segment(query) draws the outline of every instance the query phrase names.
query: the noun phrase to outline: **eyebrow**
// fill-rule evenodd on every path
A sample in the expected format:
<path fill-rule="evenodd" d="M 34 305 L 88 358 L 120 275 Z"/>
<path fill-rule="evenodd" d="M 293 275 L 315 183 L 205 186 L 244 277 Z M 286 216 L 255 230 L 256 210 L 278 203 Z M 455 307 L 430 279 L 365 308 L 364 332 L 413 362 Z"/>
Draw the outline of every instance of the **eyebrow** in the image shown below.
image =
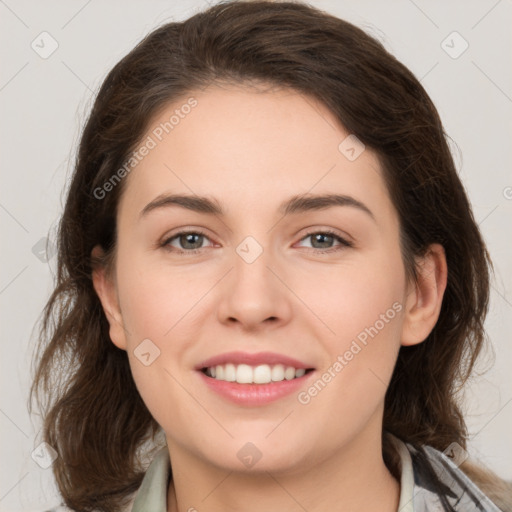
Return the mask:
<path fill-rule="evenodd" d="M 332 194 L 323 194 L 319 195 L 307 194 L 292 196 L 278 207 L 278 212 L 284 216 L 318 210 L 323 210 L 337 206 L 353 207 L 365 213 L 375 220 L 375 217 L 371 210 L 362 202 L 348 195 Z M 224 217 L 225 213 L 222 207 L 216 199 L 202 196 L 183 194 L 162 194 L 146 205 L 140 213 L 140 218 L 146 215 L 150 212 L 164 207 L 177 206 L 200 213 Z"/>

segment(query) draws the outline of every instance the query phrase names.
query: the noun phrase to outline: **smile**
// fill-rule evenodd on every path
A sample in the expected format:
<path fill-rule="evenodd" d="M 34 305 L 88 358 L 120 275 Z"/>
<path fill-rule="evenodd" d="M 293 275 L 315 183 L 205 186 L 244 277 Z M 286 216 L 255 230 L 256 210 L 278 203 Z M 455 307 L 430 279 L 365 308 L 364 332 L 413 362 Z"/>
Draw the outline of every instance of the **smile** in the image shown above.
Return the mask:
<path fill-rule="evenodd" d="M 267 364 L 263 364 L 255 366 L 251 366 L 247 364 L 240 364 L 228 363 L 226 364 L 213 366 L 205 368 L 201 371 L 207 376 L 220 381 L 231 382 L 236 382 L 239 384 L 266 384 L 276 382 L 288 381 L 302 377 L 308 372 L 313 370 L 302 368 L 297 369 L 291 366 L 287 366 L 280 364 L 271 365 Z"/>

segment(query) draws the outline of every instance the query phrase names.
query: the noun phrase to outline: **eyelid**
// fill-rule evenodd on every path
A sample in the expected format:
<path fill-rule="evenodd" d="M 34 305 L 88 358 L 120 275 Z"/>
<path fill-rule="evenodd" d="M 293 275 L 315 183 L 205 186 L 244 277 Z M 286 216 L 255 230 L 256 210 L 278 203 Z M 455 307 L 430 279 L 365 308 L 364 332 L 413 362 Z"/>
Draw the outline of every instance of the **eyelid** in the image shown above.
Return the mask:
<path fill-rule="evenodd" d="M 159 247 L 166 248 L 170 247 L 170 241 L 175 239 L 181 236 L 189 234 L 195 234 L 200 235 L 214 243 L 210 236 L 201 228 L 197 228 L 190 226 L 187 226 L 176 229 L 180 230 L 170 234 L 166 234 L 158 244 Z M 197 249 L 187 250 L 173 248 L 172 252 L 183 253 L 187 253 L 192 254 L 201 250 L 205 247 Z"/>
<path fill-rule="evenodd" d="M 311 235 L 320 233 L 324 234 L 328 234 L 339 238 L 344 240 L 348 244 L 353 245 L 355 241 L 352 236 L 345 232 L 334 228 L 328 227 L 323 227 L 319 226 L 321 227 L 305 228 L 306 232 L 302 236 L 300 240 L 302 240 L 306 237 Z"/>
<path fill-rule="evenodd" d="M 305 233 L 300 239 L 299 242 L 301 242 L 312 235 L 319 234 L 329 235 L 338 240 L 341 245 L 341 248 L 349 248 L 354 247 L 354 243 L 352 237 L 342 234 L 341 235 L 338 231 L 331 228 L 314 228 Z M 335 246 L 325 249 L 317 249 L 312 247 L 306 248 L 316 253 L 324 253 L 335 252 L 340 250 L 340 246 Z"/>
<path fill-rule="evenodd" d="M 205 231 L 200 228 L 188 227 L 177 228 L 180 230 L 169 235 L 165 235 L 162 240 L 158 245 L 163 248 L 178 254 L 195 254 L 207 248 L 205 247 L 187 250 L 176 248 L 169 249 L 171 241 L 181 236 L 189 234 L 195 234 L 200 235 L 209 240 L 214 244 L 216 244 Z M 319 234 L 323 234 L 331 236 L 339 241 L 341 248 L 347 248 L 355 246 L 353 240 L 349 235 L 343 234 L 332 228 L 321 228 L 311 228 L 301 236 L 298 242 L 301 242 L 312 235 Z M 336 246 L 325 249 L 318 249 L 313 247 L 307 248 L 316 253 L 323 253 L 336 252 L 340 246 Z"/>

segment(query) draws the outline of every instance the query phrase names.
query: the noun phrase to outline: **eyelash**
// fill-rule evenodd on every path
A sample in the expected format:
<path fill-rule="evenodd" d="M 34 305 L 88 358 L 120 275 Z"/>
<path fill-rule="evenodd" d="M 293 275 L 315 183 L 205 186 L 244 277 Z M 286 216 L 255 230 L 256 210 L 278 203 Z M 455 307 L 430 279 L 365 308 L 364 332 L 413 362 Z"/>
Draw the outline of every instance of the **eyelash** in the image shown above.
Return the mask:
<path fill-rule="evenodd" d="M 313 252 L 323 254 L 337 252 L 346 248 L 353 247 L 353 243 L 339 236 L 336 232 L 326 229 L 328 230 L 310 231 L 299 240 L 301 241 L 315 234 L 320 234 L 332 236 L 336 241 L 340 242 L 340 246 L 327 249 L 320 249 L 310 248 Z M 171 252 L 175 252 L 181 254 L 193 255 L 203 250 L 205 248 L 201 248 L 189 250 L 182 250 L 174 248 L 170 248 L 170 242 L 179 237 L 185 235 L 193 234 L 203 236 L 209 239 L 208 235 L 199 229 L 187 231 L 182 231 L 175 234 L 172 237 L 168 238 L 162 242 L 161 247 Z"/>

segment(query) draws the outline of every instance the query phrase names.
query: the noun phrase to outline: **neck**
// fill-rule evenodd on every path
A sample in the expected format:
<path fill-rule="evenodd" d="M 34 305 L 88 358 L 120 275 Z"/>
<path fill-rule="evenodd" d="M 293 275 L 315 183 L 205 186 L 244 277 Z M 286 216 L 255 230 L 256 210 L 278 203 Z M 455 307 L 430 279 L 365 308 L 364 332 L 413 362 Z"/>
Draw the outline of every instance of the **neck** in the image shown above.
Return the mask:
<path fill-rule="evenodd" d="M 176 445 L 168 443 L 173 469 L 173 479 L 169 487 L 167 496 L 168 512 L 191 512 L 205 510 L 212 512 L 227 512 L 243 510 L 247 512 L 271 511 L 288 512 L 318 512 L 328 510 L 359 512 L 370 510 L 382 512 L 396 512 L 399 508 L 400 484 L 392 475 L 383 461 L 380 430 L 377 435 L 369 435 L 365 432 L 360 433 L 348 446 L 343 446 L 316 464 L 299 470 L 283 472 L 263 471 L 239 472 L 214 466 L 196 458 Z"/>

